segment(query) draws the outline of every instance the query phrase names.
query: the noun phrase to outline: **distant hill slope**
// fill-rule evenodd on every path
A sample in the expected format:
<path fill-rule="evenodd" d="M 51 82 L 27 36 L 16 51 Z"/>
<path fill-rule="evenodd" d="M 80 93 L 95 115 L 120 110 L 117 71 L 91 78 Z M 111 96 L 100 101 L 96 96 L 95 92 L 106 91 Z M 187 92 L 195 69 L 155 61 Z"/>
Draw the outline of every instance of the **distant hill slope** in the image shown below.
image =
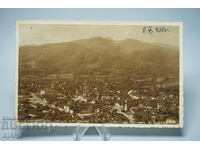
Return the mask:
<path fill-rule="evenodd" d="M 19 52 L 19 58 L 20 70 L 23 71 L 27 69 L 30 70 L 40 70 L 42 69 L 48 72 L 57 71 L 65 71 L 71 73 L 75 73 L 79 72 L 84 73 L 107 72 L 114 73 L 118 71 L 126 72 L 132 72 L 140 70 L 144 70 L 155 73 L 166 72 L 170 71 L 176 73 L 178 72 L 179 60 L 179 53 L 178 48 L 173 47 L 161 44 L 156 44 L 146 43 L 138 40 L 130 39 L 120 41 L 116 41 L 99 37 L 92 38 L 61 43 L 38 45 L 40 46 L 26 46 L 20 47 Z"/>

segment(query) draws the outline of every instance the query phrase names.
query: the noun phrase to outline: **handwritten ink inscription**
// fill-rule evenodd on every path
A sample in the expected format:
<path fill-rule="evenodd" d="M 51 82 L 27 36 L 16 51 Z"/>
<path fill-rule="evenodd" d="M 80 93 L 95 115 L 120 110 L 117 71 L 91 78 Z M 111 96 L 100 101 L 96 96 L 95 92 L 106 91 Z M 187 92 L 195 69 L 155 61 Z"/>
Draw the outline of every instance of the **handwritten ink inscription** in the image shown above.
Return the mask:
<path fill-rule="evenodd" d="M 170 32 L 170 30 L 168 28 L 160 26 L 158 27 L 148 26 L 146 26 L 142 28 L 142 33 L 147 33 L 151 34 L 156 32 L 157 33 L 163 33 Z"/>

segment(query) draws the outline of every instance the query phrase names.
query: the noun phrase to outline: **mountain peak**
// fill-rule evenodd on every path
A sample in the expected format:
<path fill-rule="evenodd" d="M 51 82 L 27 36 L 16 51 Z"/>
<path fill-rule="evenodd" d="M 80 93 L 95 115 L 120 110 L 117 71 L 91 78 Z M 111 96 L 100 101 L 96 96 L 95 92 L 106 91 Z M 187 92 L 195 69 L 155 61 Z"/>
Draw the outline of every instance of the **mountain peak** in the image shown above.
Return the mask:
<path fill-rule="evenodd" d="M 95 37 L 89 38 L 89 40 L 106 40 L 106 39 L 100 36 Z"/>
<path fill-rule="evenodd" d="M 99 37 L 101 36 L 97 37 L 93 37 L 85 40 L 87 40 L 99 42 L 112 42 L 114 41 L 110 38 Z"/>

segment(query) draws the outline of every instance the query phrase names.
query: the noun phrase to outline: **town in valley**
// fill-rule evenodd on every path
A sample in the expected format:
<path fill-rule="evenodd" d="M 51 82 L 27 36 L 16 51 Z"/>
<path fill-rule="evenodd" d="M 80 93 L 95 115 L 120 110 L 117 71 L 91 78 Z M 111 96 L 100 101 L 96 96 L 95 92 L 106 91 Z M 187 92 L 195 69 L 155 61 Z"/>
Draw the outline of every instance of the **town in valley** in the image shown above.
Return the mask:
<path fill-rule="evenodd" d="M 36 46 L 24 46 L 19 48 L 19 70 L 18 93 L 18 115 L 21 119 L 18 122 L 40 122 L 63 123 L 80 123 L 103 124 L 179 124 L 179 52 L 176 48 L 160 44 L 151 44 L 132 39 L 117 41 L 100 37 L 93 38 L 63 43 L 47 44 Z"/>

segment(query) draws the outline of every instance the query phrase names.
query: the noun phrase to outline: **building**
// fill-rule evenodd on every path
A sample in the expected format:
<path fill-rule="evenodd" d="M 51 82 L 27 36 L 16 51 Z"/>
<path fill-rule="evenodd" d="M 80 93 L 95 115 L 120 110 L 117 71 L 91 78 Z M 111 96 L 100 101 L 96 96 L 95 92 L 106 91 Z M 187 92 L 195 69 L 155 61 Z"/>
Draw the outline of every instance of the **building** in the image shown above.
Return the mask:
<path fill-rule="evenodd" d="M 51 80 L 55 79 L 68 80 L 73 80 L 74 79 L 74 75 L 72 74 L 51 74 L 47 76 L 46 79 L 53 79 Z"/>

